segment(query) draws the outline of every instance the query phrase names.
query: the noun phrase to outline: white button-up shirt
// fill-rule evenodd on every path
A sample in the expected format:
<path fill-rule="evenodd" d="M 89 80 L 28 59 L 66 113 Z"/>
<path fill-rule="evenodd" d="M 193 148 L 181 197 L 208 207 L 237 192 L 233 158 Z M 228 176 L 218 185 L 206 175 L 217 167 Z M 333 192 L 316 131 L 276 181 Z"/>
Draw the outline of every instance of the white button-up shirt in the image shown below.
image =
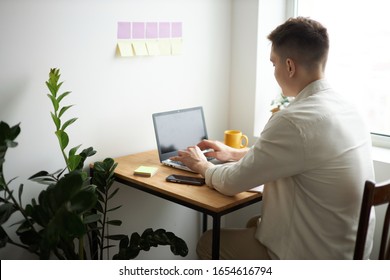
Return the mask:
<path fill-rule="evenodd" d="M 365 180 L 374 180 L 370 135 L 358 112 L 337 93 L 331 89 L 326 80 L 318 80 L 305 87 L 287 108 L 274 114 L 268 122 L 256 143 L 241 160 L 234 164 L 221 165 L 208 169 L 205 176 L 207 185 L 227 195 L 232 195 L 264 184 L 262 215 L 255 237 L 267 247 L 272 258 L 279 259 L 352 259 L 354 249 L 363 191 Z M 368 234 L 365 257 L 367 258 L 372 248 L 373 226 L 371 226 Z M 371 224 L 374 225 L 375 215 L 371 216 Z"/>

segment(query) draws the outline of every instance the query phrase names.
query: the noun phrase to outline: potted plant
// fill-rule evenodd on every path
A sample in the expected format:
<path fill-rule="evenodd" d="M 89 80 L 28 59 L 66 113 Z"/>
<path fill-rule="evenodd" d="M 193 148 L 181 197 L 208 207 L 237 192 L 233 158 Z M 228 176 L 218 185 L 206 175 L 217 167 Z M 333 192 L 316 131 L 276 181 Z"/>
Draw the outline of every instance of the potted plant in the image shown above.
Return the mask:
<path fill-rule="evenodd" d="M 174 234 L 163 229 L 154 230 L 146 229 L 142 234 L 132 233 L 130 239 L 126 234 L 108 235 L 106 231 L 108 226 L 121 226 L 121 220 L 108 220 L 107 213 L 117 210 L 120 206 L 111 207 L 109 203 L 119 190 L 113 186 L 116 164 L 113 159 L 109 158 L 94 163 L 94 170 L 92 179 L 84 168 L 84 164 L 87 158 L 92 156 L 97 152 L 91 147 L 85 149 L 78 153 L 79 146 L 68 149 L 69 139 L 66 129 L 78 119 L 72 118 L 63 122 L 64 115 L 72 106 L 62 106 L 61 102 L 70 92 L 58 93 L 61 86 L 59 69 L 51 69 L 46 84 L 50 92 L 48 96 L 52 102 L 53 108 L 51 115 L 56 128 L 56 134 L 66 167 L 52 173 L 41 171 L 33 175 L 29 179 L 48 186 L 40 192 L 37 199 L 33 198 L 26 206 L 22 202 L 24 184 L 19 185 L 17 196 L 11 186 L 13 179 L 7 181 L 3 169 L 7 149 L 17 147 L 16 137 L 21 133 L 20 125 L 9 126 L 6 122 L 0 122 L 0 194 L 0 249 L 9 244 L 25 249 L 43 259 L 55 258 L 60 259 L 104 259 L 103 252 L 115 246 L 106 242 L 116 239 L 119 243 L 118 250 L 113 259 L 134 259 L 140 251 L 147 251 L 160 245 L 169 245 L 173 254 L 183 256 L 188 255 L 188 248 L 185 242 Z M 3 226 L 15 213 L 19 213 L 22 217 L 20 221 L 12 225 L 19 240 L 13 240 L 7 233 Z"/>

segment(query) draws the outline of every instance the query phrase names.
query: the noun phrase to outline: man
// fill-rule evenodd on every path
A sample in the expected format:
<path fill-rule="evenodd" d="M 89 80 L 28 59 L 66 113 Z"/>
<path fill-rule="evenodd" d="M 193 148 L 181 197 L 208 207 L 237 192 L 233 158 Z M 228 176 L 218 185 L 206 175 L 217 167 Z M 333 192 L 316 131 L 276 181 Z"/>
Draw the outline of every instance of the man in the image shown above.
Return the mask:
<path fill-rule="evenodd" d="M 374 179 L 370 151 L 371 147 L 370 136 L 363 122 L 353 106 L 349 105 L 340 95 L 333 90 L 324 78 L 329 46 L 327 30 L 320 23 L 307 18 L 299 17 L 290 19 L 275 29 L 268 37 L 272 44 L 270 59 L 274 66 L 274 75 L 285 96 L 296 97 L 288 107 L 272 116 L 252 148 L 240 150 L 230 148 L 219 142 L 206 140 L 179 153 L 175 160 L 179 160 L 205 177 L 207 185 L 226 195 L 232 195 L 264 184 L 262 215 L 256 226 L 245 229 L 227 230 L 221 231 L 221 258 L 240 259 L 352 259 L 354 249 L 364 183 L 368 179 Z M 198 253 L 201 258 L 209 258 L 211 237 L 209 232 L 202 236 L 198 244 Z M 215 166 L 206 160 L 205 156 L 211 156 L 221 160 L 233 160 L 237 163 Z M 371 227 L 367 238 L 365 258 L 369 258 L 372 246 L 373 227 Z M 204 155 L 200 151 L 209 148 L 215 150 Z M 376 217 L 372 216 L 371 223 Z"/>

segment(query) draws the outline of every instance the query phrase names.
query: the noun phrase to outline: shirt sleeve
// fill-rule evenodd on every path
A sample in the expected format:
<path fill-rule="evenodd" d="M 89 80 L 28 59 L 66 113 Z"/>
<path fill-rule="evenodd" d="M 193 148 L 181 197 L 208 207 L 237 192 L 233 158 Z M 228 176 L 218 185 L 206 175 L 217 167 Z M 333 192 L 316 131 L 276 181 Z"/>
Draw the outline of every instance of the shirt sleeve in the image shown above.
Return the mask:
<path fill-rule="evenodd" d="M 300 130 L 279 111 L 280 115 L 272 117 L 266 126 L 255 144 L 241 160 L 234 164 L 218 165 L 207 170 L 205 176 L 207 185 L 226 195 L 234 195 L 240 192 L 245 191 L 271 181 L 300 173 L 304 168 L 305 164 L 305 140 Z"/>

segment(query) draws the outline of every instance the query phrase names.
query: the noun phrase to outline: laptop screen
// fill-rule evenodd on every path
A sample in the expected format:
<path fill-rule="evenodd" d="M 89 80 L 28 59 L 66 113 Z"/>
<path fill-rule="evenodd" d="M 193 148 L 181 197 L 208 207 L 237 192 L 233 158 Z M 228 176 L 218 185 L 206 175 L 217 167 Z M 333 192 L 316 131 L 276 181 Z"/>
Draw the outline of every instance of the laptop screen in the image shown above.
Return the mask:
<path fill-rule="evenodd" d="M 160 161 L 167 159 L 172 156 L 177 155 L 178 150 L 186 149 L 189 146 L 195 145 L 204 139 L 207 139 L 207 132 L 205 124 L 204 116 L 202 107 L 196 107 L 185 109 L 153 114 L 153 120 Z"/>

